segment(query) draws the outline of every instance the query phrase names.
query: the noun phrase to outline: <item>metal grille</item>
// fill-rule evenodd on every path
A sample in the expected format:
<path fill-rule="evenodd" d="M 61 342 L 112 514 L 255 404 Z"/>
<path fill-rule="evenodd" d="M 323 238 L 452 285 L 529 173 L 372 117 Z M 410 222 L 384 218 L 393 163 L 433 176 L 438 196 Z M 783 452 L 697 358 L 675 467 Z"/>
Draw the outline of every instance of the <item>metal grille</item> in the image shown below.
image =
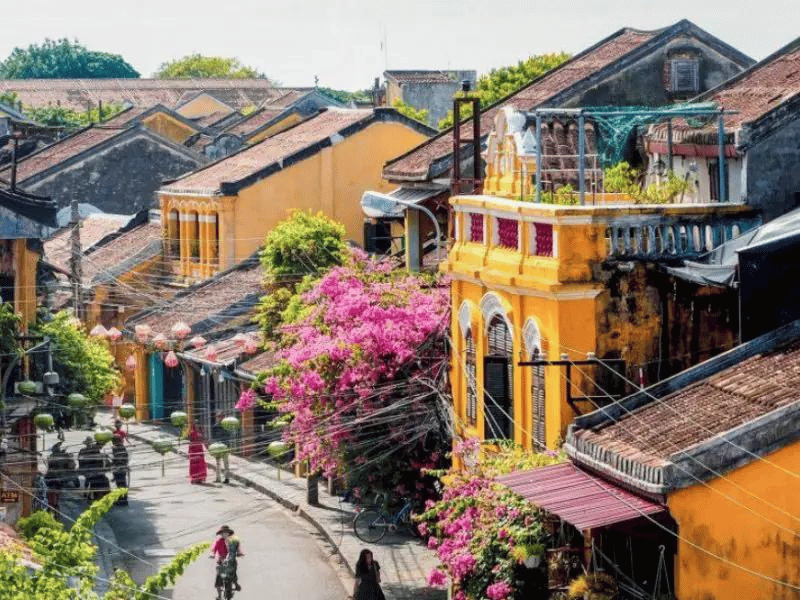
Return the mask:
<path fill-rule="evenodd" d="M 546 446 L 545 415 L 545 374 L 543 365 L 532 366 L 532 387 L 531 391 L 532 403 L 532 416 L 533 428 L 532 437 L 533 448 L 537 450 L 544 450 Z M 543 356 L 536 350 L 533 355 L 533 360 L 543 359 Z"/>
<path fill-rule="evenodd" d="M 470 221 L 469 241 L 473 242 L 482 243 L 484 242 L 484 218 L 482 214 L 469 213 Z"/>
<path fill-rule="evenodd" d="M 476 377 L 476 353 L 471 331 L 466 335 L 466 355 L 465 359 L 466 391 L 466 396 L 467 400 L 466 407 L 466 414 L 467 424 L 475 426 L 477 419 L 477 400 Z"/>
<path fill-rule="evenodd" d="M 518 249 L 518 221 L 513 219 L 497 218 L 498 236 L 498 245 L 509 248 Z"/>

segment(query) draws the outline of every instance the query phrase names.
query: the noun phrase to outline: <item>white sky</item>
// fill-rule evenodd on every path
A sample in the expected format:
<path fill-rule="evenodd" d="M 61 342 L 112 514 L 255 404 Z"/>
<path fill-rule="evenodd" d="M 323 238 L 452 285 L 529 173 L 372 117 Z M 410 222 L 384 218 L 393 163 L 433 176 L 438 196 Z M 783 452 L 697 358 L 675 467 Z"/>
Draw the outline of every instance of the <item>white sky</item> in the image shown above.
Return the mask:
<path fill-rule="evenodd" d="M 5 59 L 14 47 L 43 42 L 45 37 L 76 39 L 90 49 L 120 54 L 146 78 L 163 62 L 195 52 L 211 55 L 234 56 L 288 86 L 310 86 L 317 74 L 320 85 L 351 90 L 369 87 L 385 68 L 396 69 L 476 69 L 480 75 L 493 67 L 508 65 L 533 54 L 562 50 L 575 53 L 621 28 L 656 29 L 686 18 L 758 61 L 800 35 L 800 0 L 567 0 L 555 1 L 447 0 L 240 0 L 233 2 L 210 2 L 206 0 L 26 0 L 18 2 L 4 0 L 0 41 L 0 60 Z M 384 33 L 387 43 L 385 52 L 380 48 Z"/>

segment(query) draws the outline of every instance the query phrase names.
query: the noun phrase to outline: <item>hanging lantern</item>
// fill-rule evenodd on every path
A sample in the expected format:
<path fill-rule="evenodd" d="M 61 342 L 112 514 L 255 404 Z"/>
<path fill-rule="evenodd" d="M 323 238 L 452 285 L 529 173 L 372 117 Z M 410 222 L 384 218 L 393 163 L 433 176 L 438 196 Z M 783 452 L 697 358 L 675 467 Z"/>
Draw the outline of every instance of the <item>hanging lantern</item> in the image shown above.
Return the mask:
<path fill-rule="evenodd" d="M 167 438 L 158 438 L 152 441 L 152 446 L 155 451 L 162 455 L 162 478 L 165 474 L 165 466 L 164 455 L 173 449 L 173 443 L 171 439 Z"/>
<path fill-rule="evenodd" d="M 68 397 L 68 402 L 71 407 L 76 408 L 80 408 L 84 407 L 87 403 L 87 398 L 83 394 L 77 393 L 71 393 Z"/>
<path fill-rule="evenodd" d="M 221 442 L 216 442 L 208 445 L 208 450 L 212 457 L 216 458 L 220 458 L 224 456 L 229 453 L 229 449 L 227 445 Z"/>
<path fill-rule="evenodd" d="M 32 395 L 37 393 L 38 389 L 36 382 L 30 381 L 22 381 L 17 384 L 18 392 L 24 395 Z"/>
<path fill-rule="evenodd" d="M 54 419 L 52 415 L 48 413 L 38 413 L 34 418 L 34 423 L 38 429 L 44 430 L 48 430 L 52 427 L 54 423 Z"/>
<path fill-rule="evenodd" d="M 218 353 L 215 345 L 211 344 L 207 346 L 205 353 L 205 358 L 212 362 L 216 362 L 218 358 Z"/>
<path fill-rule="evenodd" d="M 137 361 L 135 355 L 131 354 L 127 359 L 125 363 L 126 370 L 131 371 L 131 372 L 135 370 L 137 365 Z"/>
<path fill-rule="evenodd" d="M 240 425 L 239 419 L 233 416 L 229 416 L 224 418 L 219 424 L 226 430 L 230 432 L 235 431 L 239 429 Z"/>
<path fill-rule="evenodd" d="M 134 327 L 135 334 L 139 342 L 144 343 L 147 341 L 152 333 L 150 326 L 146 324 L 141 324 Z"/>
<path fill-rule="evenodd" d="M 119 416 L 123 419 L 127 420 L 134 417 L 135 413 L 135 405 L 128 403 L 123 403 L 118 409 Z"/>
<path fill-rule="evenodd" d="M 107 443 L 111 441 L 113 437 L 113 432 L 107 429 L 99 429 L 94 431 L 94 437 L 95 441 L 102 445 Z"/>
<path fill-rule="evenodd" d="M 171 423 L 176 427 L 180 428 L 186 425 L 188 421 L 188 416 L 186 412 L 180 411 L 173 411 L 170 416 Z"/>
<path fill-rule="evenodd" d="M 191 339 L 189 343 L 195 348 L 198 349 L 204 347 L 206 344 L 206 339 L 201 336 L 196 336 L 192 338 Z"/>
<path fill-rule="evenodd" d="M 159 333 L 152 340 L 155 347 L 159 349 L 163 349 L 167 346 L 168 340 L 167 338 L 163 333 Z"/>
<path fill-rule="evenodd" d="M 244 343 L 243 347 L 243 351 L 248 354 L 254 354 L 258 351 L 259 347 L 258 342 L 251 337 L 248 338 Z"/>
<path fill-rule="evenodd" d="M 94 326 L 91 330 L 89 334 L 90 336 L 99 337 L 105 337 L 108 335 L 108 331 L 106 329 L 103 325 L 98 323 L 98 324 Z"/>
<path fill-rule="evenodd" d="M 267 451 L 273 458 L 277 458 L 285 454 L 289 449 L 289 445 L 283 441 L 277 440 L 269 443 L 267 447 Z"/>
<path fill-rule="evenodd" d="M 117 328 L 112 326 L 107 332 L 108 338 L 113 341 L 119 341 L 122 337 L 122 332 Z"/>
<path fill-rule="evenodd" d="M 170 350 L 165 356 L 164 363 L 167 367 L 171 368 L 178 367 L 179 361 L 174 351 Z"/>
<path fill-rule="evenodd" d="M 177 321 L 171 329 L 172 334 L 178 339 L 183 339 L 187 337 L 191 333 L 191 329 L 186 323 L 182 321 Z"/>

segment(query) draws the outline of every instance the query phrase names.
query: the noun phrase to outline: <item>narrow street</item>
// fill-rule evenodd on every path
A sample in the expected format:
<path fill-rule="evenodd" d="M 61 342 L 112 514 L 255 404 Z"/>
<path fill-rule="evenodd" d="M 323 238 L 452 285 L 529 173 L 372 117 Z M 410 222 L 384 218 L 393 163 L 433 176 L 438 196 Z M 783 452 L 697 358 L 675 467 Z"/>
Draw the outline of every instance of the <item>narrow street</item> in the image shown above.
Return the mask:
<path fill-rule="evenodd" d="M 331 563 L 321 537 L 303 520 L 298 518 L 269 498 L 253 490 L 234 483 L 227 485 L 214 483 L 215 473 L 209 469 L 208 484 L 195 486 L 188 482 L 188 460 L 173 453 L 165 455 L 165 473 L 162 477 L 161 457 L 145 444 L 135 442 L 127 447 L 131 457 L 132 479 L 128 506 L 115 506 L 106 517 L 119 547 L 111 552 L 113 566 L 126 569 L 138 583 L 154 573 L 180 550 L 202 541 L 211 541 L 220 525 L 228 524 L 240 538 L 245 555 L 239 562 L 239 579 L 243 589 L 235 597 L 241 600 L 269 598 L 299 600 L 342 600 L 348 593 Z M 189 567 L 174 589 L 163 592 L 161 596 L 180 600 L 214 597 L 214 563 L 205 552 Z M 69 449 L 76 453 L 78 440 L 68 439 Z"/>

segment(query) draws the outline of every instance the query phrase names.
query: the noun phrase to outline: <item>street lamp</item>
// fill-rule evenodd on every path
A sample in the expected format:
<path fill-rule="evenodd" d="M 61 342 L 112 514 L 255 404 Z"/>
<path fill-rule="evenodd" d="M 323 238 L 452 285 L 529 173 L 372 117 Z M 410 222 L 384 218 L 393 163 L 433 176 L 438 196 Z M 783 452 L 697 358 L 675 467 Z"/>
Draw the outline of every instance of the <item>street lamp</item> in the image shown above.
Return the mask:
<path fill-rule="evenodd" d="M 363 211 L 369 216 L 375 216 L 388 214 L 391 215 L 402 216 L 404 212 L 402 209 L 398 209 L 398 205 L 408 208 L 418 210 L 426 214 L 433 222 L 436 234 L 436 243 L 437 261 L 441 261 L 441 230 L 435 215 L 427 208 L 419 204 L 405 200 L 399 199 L 390 195 L 373 191 L 367 191 L 362 195 L 361 204 Z"/>

